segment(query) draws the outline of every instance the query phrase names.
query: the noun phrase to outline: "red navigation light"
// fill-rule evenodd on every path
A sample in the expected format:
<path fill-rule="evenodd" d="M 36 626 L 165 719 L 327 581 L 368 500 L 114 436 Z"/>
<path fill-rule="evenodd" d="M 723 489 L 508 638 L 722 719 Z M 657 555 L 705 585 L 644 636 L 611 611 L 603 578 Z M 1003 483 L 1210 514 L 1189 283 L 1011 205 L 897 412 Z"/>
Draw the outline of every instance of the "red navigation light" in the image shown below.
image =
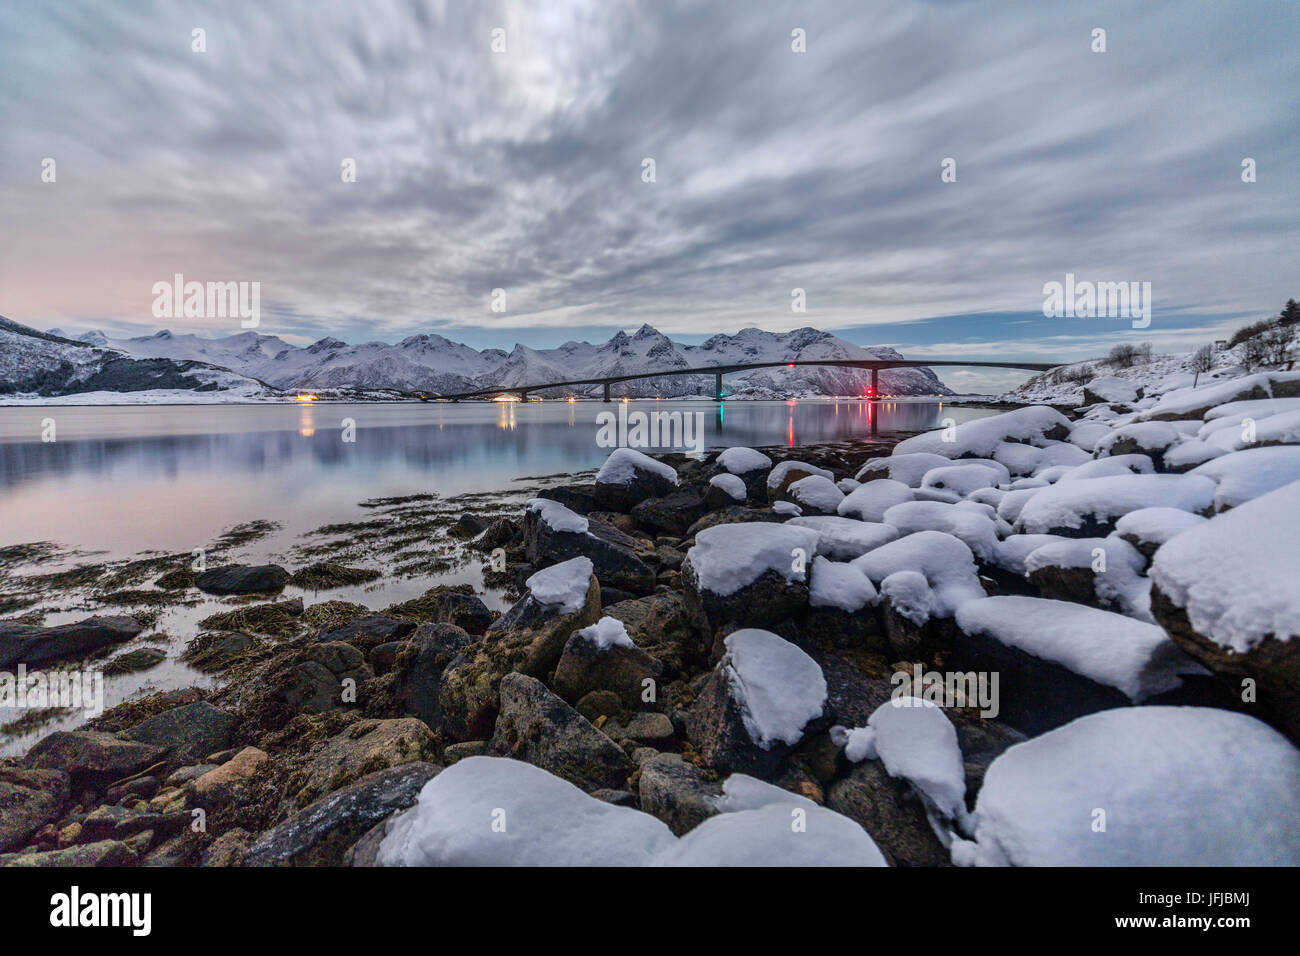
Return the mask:
<path fill-rule="evenodd" d="M 864 390 L 864 394 L 869 397 L 875 396 L 875 390 L 872 386 L 867 386 Z"/>
<path fill-rule="evenodd" d="M 795 367 L 795 363 L 789 363 L 788 362 L 787 367 L 791 368 Z"/>

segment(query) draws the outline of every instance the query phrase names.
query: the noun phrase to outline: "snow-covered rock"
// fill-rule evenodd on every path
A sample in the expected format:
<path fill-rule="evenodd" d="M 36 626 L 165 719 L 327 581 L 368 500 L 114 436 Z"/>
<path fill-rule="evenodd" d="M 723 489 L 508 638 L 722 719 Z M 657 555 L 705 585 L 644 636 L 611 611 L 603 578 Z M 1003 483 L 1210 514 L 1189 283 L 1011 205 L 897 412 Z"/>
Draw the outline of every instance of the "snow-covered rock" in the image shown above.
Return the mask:
<path fill-rule="evenodd" d="M 941 615 L 952 616 L 960 605 L 967 601 L 984 597 L 985 593 L 979 582 L 973 555 L 969 547 L 956 537 L 939 531 L 927 530 L 911 534 L 877 548 L 851 562 L 877 585 L 898 571 L 914 572 L 922 575 L 934 593 L 935 610 Z"/>
<path fill-rule="evenodd" d="M 817 551 L 821 535 L 815 530 L 790 524 L 752 522 L 713 526 L 698 532 L 682 566 L 686 601 L 692 612 L 714 629 L 727 623 L 744 624 L 772 623 L 781 620 L 807 605 L 807 568 Z"/>
<path fill-rule="evenodd" d="M 1130 542 L 1113 535 L 1106 538 L 1062 538 L 1044 544 L 1027 555 L 1024 562 L 1026 576 L 1044 597 L 1075 601 L 1094 605 L 1148 622 L 1154 622 L 1150 610 L 1150 581 L 1142 575 L 1147 563 L 1144 557 Z"/>
<path fill-rule="evenodd" d="M 1208 477 L 1216 483 L 1214 506 L 1218 512 L 1239 506 L 1269 492 L 1300 479 L 1300 447 L 1291 445 L 1278 445 L 1246 449 L 1215 458 L 1191 470 L 1188 474 Z"/>
<path fill-rule="evenodd" d="M 532 498 L 526 504 L 526 511 L 533 514 L 552 531 L 586 534 L 589 529 L 589 523 L 586 517 L 577 514 L 558 501 L 544 498 Z"/>
<path fill-rule="evenodd" d="M 870 580 L 858 569 L 851 564 L 833 561 L 819 555 L 813 560 L 810 593 L 810 606 L 817 608 L 831 608 L 853 613 L 875 604 L 879 599 L 876 589 Z"/>
<path fill-rule="evenodd" d="M 1003 476 L 996 470 L 988 466 L 978 465 L 953 465 L 932 469 L 926 473 L 922 480 L 921 487 L 951 491 L 962 497 L 979 489 L 994 488 L 1003 481 Z"/>
<path fill-rule="evenodd" d="M 1052 408 L 1045 406 L 1031 406 L 992 416 L 973 420 L 957 425 L 949 432 L 945 429 L 914 436 L 898 443 L 894 449 L 895 456 L 923 452 L 954 459 L 966 457 L 992 458 L 1002 442 L 1021 442 L 1040 446 L 1052 439 L 1062 439 L 1070 435 L 1071 423 L 1064 415 Z"/>
<path fill-rule="evenodd" d="M 950 465 L 952 461 L 946 456 L 928 453 L 915 453 L 911 454 L 895 454 L 891 456 L 868 459 L 854 476 L 859 482 L 868 483 L 874 480 L 891 479 L 913 488 L 919 487 L 925 473 L 934 468 Z"/>
<path fill-rule="evenodd" d="M 735 446 L 726 449 L 717 456 L 716 464 L 732 475 L 743 476 L 756 472 L 769 470 L 773 464 L 771 458 L 761 452 L 751 448 L 740 446 Z"/>
<path fill-rule="evenodd" d="M 1114 376 L 1097 376 L 1084 385 L 1083 400 L 1085 404 L 1106 403 L 1132 403 L 1138 399 L 1138 389 L 1131 381 Z"/>
<path fill-rule="evenodd" d="M 599 650 L 604 650 L 615 646 L 634 647 L 634 643 L 630 637 L 623 622 L 613 617 L 603 616 L 593 625 L 582 629 L 577 632 L 582 638 Z"/>
<path fill-rule="evenodd" d="M 977 798 L 975 841 L 955 841 L 951 855 L 957 864 L 1037 866 L 1300 866 L 1300 830 L 1295 821 L 1295 799 L 1300 790 L 1300 752 L 1268 726 L 1250 716 L 1209 708 L 1147 706 L 1095 713 L 1009 749 L 992 762 Z"/>
<path fill-rule="evenodd" d="M 798 505 L 804 514 L 817 515 L 834 515 L 839 504 L 844 500 L 845 496 L 831 480 L 819 475 L 813 475 L 791 482 L 784 493 Z"/>
<path fill-rule="evenodd" d="M 1151 457 L 1153 461 L 1159 461 L 1163 456 L 1164 452 L 1180 441 L 1181 436 L 1178 430 L 1167 422 L 1143 422 L 1118 427 L 1109 434 L 1096 442 L 1094 451 L 1097 458 L 1134 454 L 1143 454 Z"/>
<path fill-rule="evenodd" d="M 561 613 L 571 614 L 581 610 L 586 601 L 593 569 L 592 561 L 588 558 L 580 556 L 536 572 L 527 579 L 525 584 L 533 599 L 542 605 L 558 607 Z"/>
<path fill-rule="evenodd" d="M 726 504 L 743 503 L 747 497 L 747 488 L 744 481 L 739 477 L 730 473 L 715 475 L 709 481 L 710 491 L 706 502 L 714 507 L 720 507 Z M 717 489 L 716 494 L 712 489 Z"/>
<path fill-rule="evenodd" d="M 913 501 L 893 506 L 884 513 L 883 522 L 897 528 L 901 536 L 923 531 L 942 531 L 964 542 L 974 555 L 982 561 L 991 562 L 995 560 L 998 543 L 997 525 L 993 518 L 981 512 L 962 508 L 957 504 L 927 501 Z"/>
<path fill-rule="evenodd" d="M 1117 517 L 1140 508 L 1160 506 L 1176 507 L 1194 513 L 1205 512 L 1212 508 L 1215 489 L 1214 482 L 1204 476 L 1131 474 L 1076 480 L 1064 478 L 1048 488 L 1041 489 L 1024 504 L 1017 521 L 1017 529 L 1024 533 L 1056 533 L 1068 536 L 1087 537 L 1110 531 Z"/>
<path fill-rule="evenodd" d="M 834 475 L 831 471 L 808 463 L 795 460 L 787 460 L 779 463 L 768 472 L 766 485 L 770 502 L 780 500 L 788 487 L 801 479 L 811 476 L 819 476 L 833 483 Z"/>
<path fill-rule="evenodd" d="M 786 524 L 813 529 L 818 535 L 817 553 L 836 561 L 851 560 L 899 537 L 899 531 L 892 525 L 833 516 L 803 516 L 789 519 Z"/>
<path fill-rule="evenodd" d="M 626 511 L 645 499 L 664 496 L 677 487 L 678 477 L 674 468 L 631 448 L 617 448 L 610 455 L 595 476 L 595 496 L 598 504 L 605 510 Z"/>
<path fill-rule="evenodd" d="M 868 480 L 844 497 L 837 507 L 837 515 L 866 522 L 881 523 L 885 511 L 897 504 L 914 500 L 914 493 L 911 486 L 893 479 L 882 478 Z"/>
<path fill-rule="evenodd" d="M 461 759 L 428 781 L 413 808 L 393 819 L 380 846 L 377 861 L 382 866 L 645 866 L 676 846 L 676 839 L 667 826 L 650 815 L 595 799 L 572 784 L 530 764 L 506 758 L 478 756 Z"/>
<path fill-rule="evenodd" d="M 1118 476 L 1132 474 L 1153 474 L 1155 470 L 1151 456 L 1134 452 L 1134 454 L 1114 455 L 1080 464 L 1059 476 L 1056 483 L 1070 481 Z"/>
<path fill-rule="evenodd" d="M 1145 557 L 1150 558 L 1160 546 L 1178 534 L 1205 523 L 1206 518 L 1177 508 L 1161 507 L 1151 507 L 1128 512 L 1116 522 L 1115 535 L 1130 543 Z"/>

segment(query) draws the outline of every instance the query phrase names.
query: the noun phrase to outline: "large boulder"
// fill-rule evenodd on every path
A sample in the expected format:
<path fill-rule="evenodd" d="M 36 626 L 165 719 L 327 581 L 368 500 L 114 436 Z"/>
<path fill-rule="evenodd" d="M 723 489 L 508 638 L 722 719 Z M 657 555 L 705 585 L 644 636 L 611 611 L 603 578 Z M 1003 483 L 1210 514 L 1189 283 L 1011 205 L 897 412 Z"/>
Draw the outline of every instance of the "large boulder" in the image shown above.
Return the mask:
<path fill-rule="evenodd" d="M 445 667 L 439 688 L 442 728 L 453 741 L 480 740 L 491 736 L 498 709 L 498 687 L 502 677 L 513 671 L 539 677 L 549 674 L 559 661 L 565 643 L 574 631 L 595 623 L 600 615 L 600 587 L 588 558 L 580 557 L 541 570 L 527 580 L 528 593 L 494 624 L 481 641 L 465 648 Z"/>
<path fill-rule="evenodd" d="M 39 828 L 59 818 L 68 804 L 70 793 L 70 779 L 67 773 L 54 769 L 28 769 L 0 766 L 0 853 L 23 845 Z"/>
<path fill-rule="evenodd" d="M 345 852 L 368 830 L 395 812 L 407 809 L 414 804 L 423 786 L 442 769 L 436 763 L 414 762 L 373 772 L 321 798 L 265 832 L 244 852 L 244 866 L 335 866 L 342 862 Z"/>
<path fill-rule="evenodd" d="M 362 687 L 374 676 L 361 651 L 352 645 L 340 641 L 312 644 L 274 659 L 255 681 L 228 686 L 215 699 L 219 701 L 229 698 L 237 702 L 240 713 L 251 725 L 267 730 L 277 730 L 298 714 L 321 713 L 338 709 L 357 707 L 364 698 Z"/>
<path fill-rule="evenodd" d="M 603 788 L 624 789 L 633 768 L 629 759 L 621 748 L 535 678 L 516 673 L 503 678 L 500 685 L 500 711 L 488 753 L 524 760 L 590 791 Z"/>
<path fill-rule="evenodd" d="M 123 616 L 94 616 L 79 622 L 49 627 L 43 627 L 12 621 L 0 621 L 0 667 L 10 668 L 21 662 L 29 665 L 84 655 L 104 647 L 121 643 L 133 638 L 144 630 L 144 626 L 132 618 Z"/>
<path fill-rule="evenodd" d="M 454 625 L 473 635 L 482 635 L 491 624 L 496 616 L 468 585 L 441 585 L 427 591 L 418 598 L 391 606 L 385 610 L 385 614 L 421 623 L 442 623 Z"/>
<path fill-rule="evenodd" d="M 655 572 L 642 559 L 640 546 L 637 540 L 598 518 L 581 516 L 548 499 L 535 498 L 529 501 L 524 518 L 525 555 L 530 562 L 539 568 L 581 557 L 591 560 L 597 578 L 603 586 L 638 594 L 651 593 L 655 583 Z"/>
<path fill-rule="evenodd" d="M 659 534 L 682 535 L 705 513 L 705 501 L 694 488 L 684 488 L 663 497 L 645 499 L 631 508 L 630 513 L 640 525 L 652 529 Z"/>
<path fill-rule="evenodd" d="M 687 605 L 711 631 L 728 624 L 772 626 L 799 613 L 808 603 L 807 570 L 817 550 L 819 535 L 815 530 L 783 524 L 749 523 L 718 526 L 699 532 L 682 568 Z"/>
<path fill-rule="evenodd" d="M 196 576 L 195 585 L 198 589 L 218 595 L 279 592 L 289 582 L 290 574 L 286 569 L 278 565 L 264 565 L 256 566 L 233 564 L 210 569 Z"/>
<path fill-rule="evenodd" d="M 355 619 L 337 627 L 325 629 L 319 632 L 317 640 L 323 643 L 341 641 L 349 644 L 366 654 L 378 645 L 402 639 L 415 630 L 416 624 L 412 621 L 395 618 L 380 614 L 372 614 Z"/>
<path fill-rule="evenodd" d="M 634 644 L 649 654 L 663 666 L 662 680 L 672 680 L 683 671 L 702 667 L 707 663 L 710 647 L 695 625 L 695 620 L 681 591 L 668 591 L 640 598 L 618 602 L 604 608 L 604 614 L 622 622 Z"/>
<path fill-rule="evenodd" d="M 55 731 L 41 739 L 30 749 L 23 762 L 30 768 L 59 770 L 68 774 L 75 789 L 87 787 L 101 788 L 150 767 L 165 757 L 166 749 L 150 744 L 132 741 L 97 730 Z"/>
<path fill-rule="evenodd" d="M 638 503 L 647 499 L 665 496 L 677 487 L 678 479 L 675 469 L 644 454 L 629 448 L 619 448 L 612 452 L 595 477 L 594 496 L 599 509 L 627 513 Z"/>
<path fill-rule="evenodd" d="M 230 746 L 238 718 L 204 701 L 199 701 L 166 710 L 128 728 L 121 735 L 127 739 L 157 746 L 164 749 L 171 765 L 182 766 L 198 763 L 208 755 L 224 750 Z"/>
<path fill-rule="evenodd" d="M 444 671 L 455 657 L 477 641 L 460 628 L 450 624 L 422 624 L 409 639 L 392 645 L 382 645 L 371 654 L 372 663 L 387 648 L 392 648 L 392 658 L 382 678 L 376 681 L 367 701 L 368 713 L 383 709 L 417 717 L 433 728 L 439 727 L 442 719 L 439 691 Z"/>
<path fill-rule="evenodd" d="M 596 624 L 574 632 L 565 644 L 551 683 L 556 693 L 571 705 L 592 691 L 605 690 L 616 692 L 626 710 L 644 709 L 643 696 L 647 681 L 657 681 L 664 667 L 646 652 L 634 644 L 622 622 L 612 617 L 603 617 Z"/>
<path fill-rule="evenodd" d="M 903 779 L 891 777 L 882 764 L 876 761 L 865 761 L 855 765 L 850 773 L 832 784 L 827 796 L 827 806 L 860 824 L 895 866 L 950 866 L 949 853 L 936 836 L 927 819 L 924 806 L 909 784 Z"/>

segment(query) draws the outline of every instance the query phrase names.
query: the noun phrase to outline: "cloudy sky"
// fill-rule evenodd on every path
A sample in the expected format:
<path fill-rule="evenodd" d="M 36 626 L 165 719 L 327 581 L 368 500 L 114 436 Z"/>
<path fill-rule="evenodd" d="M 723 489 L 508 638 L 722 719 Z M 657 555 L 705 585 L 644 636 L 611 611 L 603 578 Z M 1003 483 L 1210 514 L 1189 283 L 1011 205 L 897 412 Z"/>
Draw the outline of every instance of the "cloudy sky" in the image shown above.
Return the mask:
<path fill-rule="evenodd" d="M 435 331 L 479 347 L 595 339 L 647 322 L 687 342 L 752 325 L 776 331 L 807 324 L 913 355 L 1069 359 L 1095 354 L 1126 338 L 1171 348 L 1197 344 L 1300 296 L 1300 4 L 1293 0 L 1225 2 L 922 2 L 720 3 L 649 2 L 401 2 L 23 3 L 1 0 L 0 18 L 0 314 L 42 328 L 152 332 L 152 285 L 180 271 L 189 279 L 260 281 L 264 330 L 301 344 L 328 334 L 353 342 Z M 1156 314 L 1141 333 L 1120 320 L 1043 318 L 1043 285 L 1073 272 L 1081 279 L 1152 282 Z M 175 331 L 232 332 L 229 321 L 172 319 Z M 791 312 L 793 288 L 806 290 L 807 313 Z M 1257 182 L 1242 183 L 1242 159 L 1255 159 Z M 957 182 L 940 181 L 944 158 L 956 160 Z M 506 290 L 506 313 L 490 311 L 494 288 Z M 1106 30 L 1106 53 L 1092 52 L 1094 28 Z M 356 160 L 356 183 L 342 182 L 343 160 Z M 55 159 L 56 182 L 41 182 L 44 159 Z M 792 51 L 793 30 L 806 31 L 806 53 Z M 990 380 L 956 373 L 944 377 L 962 386 Z M 194 29 L 205 30 L 206 53 L 192 50 Z M 643 182 L 644 159 L 654 159 L 655 182 Z"/>

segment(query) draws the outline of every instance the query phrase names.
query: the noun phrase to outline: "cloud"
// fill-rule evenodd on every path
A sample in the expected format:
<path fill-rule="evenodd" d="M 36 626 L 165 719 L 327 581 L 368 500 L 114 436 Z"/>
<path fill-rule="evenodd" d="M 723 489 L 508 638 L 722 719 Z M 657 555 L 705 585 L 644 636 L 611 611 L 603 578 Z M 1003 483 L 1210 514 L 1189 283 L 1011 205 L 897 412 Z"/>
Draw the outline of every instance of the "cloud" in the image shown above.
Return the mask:
<path fill-rule="evenodd" d="M 301 340 L 328 334 L 359 341 L 433 330 L 486 345 L 494 334 L 551 341 L 570 328 L 656 326 L 673 334 L 814 326 L 848 330 L 863 344 L 931 317 L 994 311 L 1030 314 L 1041 307 L 1043 283 L 1077 275 L 1154 283 L 1157 330 L 1189 310 L 1222 316 L 1277 310 L 1300 277 L 1300 63 L 1294 55 L 1300 31 L 1289 0 L 1201 5 L 893 2 L 737 5 L 594 0 L 543 4 L 289 1 L 271 4 L 50 4 L 0 12 L 0 205 L 7 211 L 0 260 L 4 313 L 40 325 L 152 325 L 150 286 L 171 276 L 261 281 L 266 331 Z M 1104 348 L 1108 331 L 1066 342 L 1030 324 L 919 346 L 1043 355 L 1043 347 Z M 1089 52 L 1093 27 L 1107 28 L 1108 53 Z M 57 159 L 57 183 L 39 181 L 43 157 Z M 1258 182 L 1240 182 L 1244 156 L 1258 161 Z M 957 159 L 957 183 L 939 181 L 944 157 Z M 809 312 L 791 313 L 791 289 L 805 289 Z M 807 53 L 790 51 L 792 28 L 807 30 Z M 489 311 L 494 288 L 506 289 L 507 313 Z M 340 181 L 343 159 L 356 159 L 357 183 Z M 192 29 L 206 30 L 207 53 L 191 52 Z M 491 52 L 493 29 L 505 29 L 506 52 Z M 643 159 L 655 159 L 656 182 L 642 182 Z"/>

